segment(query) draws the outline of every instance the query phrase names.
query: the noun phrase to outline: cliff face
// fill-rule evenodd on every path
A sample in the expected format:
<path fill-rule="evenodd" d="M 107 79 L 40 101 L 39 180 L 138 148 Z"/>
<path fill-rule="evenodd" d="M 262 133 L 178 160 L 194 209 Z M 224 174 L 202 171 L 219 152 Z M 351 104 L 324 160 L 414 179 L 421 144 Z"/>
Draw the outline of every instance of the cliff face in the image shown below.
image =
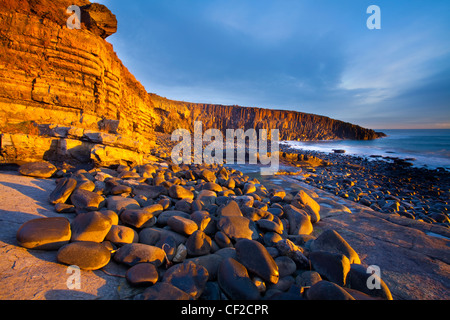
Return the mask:
<path fill-rule="evenodd" d="M 202 121 L 204 129 L 215 128 L 221 129 L 278 128 L 282 139 L 289 140 L 338 139 L 373 139 L 379 136 L 373 131 L 324 117 L 294 112 L 240 107 L 189 103 L 169 100 L 147 92 L 122 63 L 109 43 L 105 39 L 118 29 L 116 17 L 105 6 L 91 3 L 87 0 L 0 0 L 0 147 L 1 153 L 0 161 L 27 161 L 39 159 L 60 160 L 74 159 L 80 162 L 91 160 L 99 164 L 112 163 L 121 159 L 138 162 L 155 146 L 155 131 L 171 133 L 178 128 L 192 129 L 194 121 Z M 81 7 L 81 29 L 69 29 L 65 24 L 71 14 L 65 11 L 71 4 Z"/>
<path fill-rule="evenodd" d="M 121 143 L 130 151 L 149 152 L 152 146 L 154 125 L 159 122 L 159 116 L 154 112 L 146 90 L 124 66 L 115 53 L 112 47 L 104 38 L 116 31 L 117 25 L 116 17 L 104 6 L 90 3 L 84 0 L 1 0 L 0 8 L 0 133 L 3 133 L 3 148 L 7 143 L 9 147 L 9 157 L 19 160 L 29 159 L 34 151 L 40 158 L 42 151 L 21 147 L 23 140 L 35 140 L 39 137 L 51 138 L 48 143 L 59 144 L 61 138 L 68 138 L 91 143 L 103 143 L 104 137 L 93 140 L 83 133 L 95 131 L 117 135 L 114 139 L 130 140 L 130 143 Z M 71 14 L 66 14 L 66 9 L 73 4 L 81 6 L 82 29 L 69 30 L 65 23 Z M 104 126 L 105 121 L 115 121 L 115 128 L 112 132 Z M 56 135 L 54 131 L 44 130 L 49 126 L 62 128 Z M 61 132 L 70 130 L 76 134 L 61 136 Z"/>
<path fill-rule="evenodd" d="M 169 133 L 178 127 L 193 130 L 193 121 L 202 121 L 204 130 L 214 128 L 224 131 L 228 129 L 280 129 L 280 140 L 297 140 L 301 141 L 314 140 L 348 139 L 361 140 L 369 140 L 378 138 L 385 135 L 384 134 L 352 124 L 322 116 L 292 111 L 263 109 L 259 108 L 192 103 L 169 100 L 153 94 L 149 94 L 156 111 L 161 115 L 161 122 L 157 129 L 164 132 Z"/>

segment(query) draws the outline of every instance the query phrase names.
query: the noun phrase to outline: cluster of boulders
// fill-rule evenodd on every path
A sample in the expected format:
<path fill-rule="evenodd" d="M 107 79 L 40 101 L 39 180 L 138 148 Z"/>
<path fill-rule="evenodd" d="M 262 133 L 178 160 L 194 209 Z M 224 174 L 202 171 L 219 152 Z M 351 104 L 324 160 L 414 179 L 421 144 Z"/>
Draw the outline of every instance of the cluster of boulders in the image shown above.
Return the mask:
<path fill-rule="evenodd" d="M 290 193 L 280 188 L 267 190 L 258 180 L 250 178 L 239 171 L 219 166 L 168 164 L 162 161 L 133 167 L 122 165 L 112 168 L 100 168 L 71 172 L 57 171 L 47 163 L 27 164 L 19 170 L 23 174 L 37 176 L 30 167 L 57 177 L 56 188 L 48 197 L 57 212 L 75 214 L 70 219 L 65 216 L 31 220 L 22 225 L 17 232 L 17 241 L 23 247 L 36 250 L 55 250 L 58 263 L 77 266 L 84 270 L 98 270 L 110 263 L 118 263 L 128 267 L 125 277 L 130 285 L 145 288 L 135 299 L 207 299 L 251 299 L 392 299 L 389 289 L 382 280 L 362 266 L 358 255 L 335 230 L 326 230 L 316 237 L 312 235 L 313 225 L 320 221 L 320 205 L 305 192 Z M 381 285 L 375 289 L 367 284 L 374 280 Z"/>
<path fill-rule="evenodd" d="M 403 166 L 397 161 L 392 162 L 384 159 L 377 159 L 330 153 L 330 154 L 311 151 L 300 151 L 282 147 L 281 149 L 291 152 L 297 152 L 299 156 L 319 157 L 328 163 L 328 166 L 316 166 L 304 169 L 305 182 L 314 186 L 341 197 L 367 206 L 376 211 L 388 214 L 398 215 L 412 219 L 440 225 L 450 229 L 450 176 L 445 169 L 431 169 Z"/>

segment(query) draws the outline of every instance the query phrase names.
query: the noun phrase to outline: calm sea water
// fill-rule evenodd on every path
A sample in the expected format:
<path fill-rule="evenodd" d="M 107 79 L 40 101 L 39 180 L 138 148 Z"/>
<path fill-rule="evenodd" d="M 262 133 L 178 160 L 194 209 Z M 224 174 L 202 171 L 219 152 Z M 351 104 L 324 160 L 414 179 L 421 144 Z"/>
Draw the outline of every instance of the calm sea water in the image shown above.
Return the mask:
<path fill-rule="evenodd" d="M 376 130 L 383 132 L 388 135 L 388 137 L 369 141 L 357 141 L 351 140 L 306 142 L 288 141 L 284 142 L 293 147 L 297 147 L 306 150 L 313 150 L 323 152 L 333 152 L 333 149 L 342 149 L 346 150 L 346 154 L 362 156 L 378 155 L 405 158 L 416 158 L 412 163 L 418 167 L 426 166 L 429 168 L 443 167 L 450 170 L 450 129 L 437 129 L 433 130 L 423 129 L 403 129 L 389 130 Z"/>

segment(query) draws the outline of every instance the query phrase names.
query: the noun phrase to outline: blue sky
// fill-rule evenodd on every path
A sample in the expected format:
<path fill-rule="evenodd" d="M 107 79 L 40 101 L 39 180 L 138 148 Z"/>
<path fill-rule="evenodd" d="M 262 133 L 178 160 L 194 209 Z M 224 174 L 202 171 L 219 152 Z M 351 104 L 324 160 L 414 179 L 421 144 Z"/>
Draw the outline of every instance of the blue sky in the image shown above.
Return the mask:
<path fill-rule="evenodd" d="M 236 0 L 100 0 L 118 17 L 118 32 L 107 39 L 125 65 L 145 87 L 147 91 L 172 99 L 194 102 L 247 106 L 298 111 L 323 115 L 375 129 L 404 128 L 450 128 L 450 0 L 421 1 L 415 0 Z M 369 30 L 365 24 L 370 15 L 365 12 L 372 3 L 381 8 L 381 30 Z"/>

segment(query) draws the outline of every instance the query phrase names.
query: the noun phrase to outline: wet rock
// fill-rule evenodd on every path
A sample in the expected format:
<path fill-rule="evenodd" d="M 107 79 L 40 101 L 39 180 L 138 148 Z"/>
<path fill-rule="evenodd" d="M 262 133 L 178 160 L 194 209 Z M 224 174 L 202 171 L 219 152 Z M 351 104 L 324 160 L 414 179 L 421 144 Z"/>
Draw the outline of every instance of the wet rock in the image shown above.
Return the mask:
<path fill-rule="evenodd" d="M 131 266 L 141 263 L 148 262 L 153 264 L 157 267 L 163 264 L 165 260 L 165 252 L 160 248 L 141 243 L 130 243 L 132 244 L 127 244 L 118 249 L 114 256 L 114 260 L 121 263 Z"/>
<path fill-rule="evenodd" d="M 242 239 L 237 242 L 235 246 L 238 260 L 250 271 L 254 273 L 259 276 L 266 281 L 276 284 L 279 278 L 279 274 L 278 267 L 274 260 L 267 251 L 265 247 L 259 242 L 245 239 Z"/>
<path fill-rule="evenodd" d="M 44 178 L 44 179 L 52 177 L 52 176 L 57 170 L 57 168 L 52 164 L 48 162 L 42 161 L 38 161 L 36 162 L 32 162 L 26 163 L 20 166 L 19 169 L 19 173 L 25 176 L 27 176 L 39 178 Z"/>
<path fill-rule="evenodd" d="M 16 234 L 16 238 L 20 246 L 28 249 L 43 250 L 57 250 L 70 241 L 71 235 L 70 221 L 65 218 L 57 218 L 41 218 L 28 221 L 23 224 L 18 230 Z"/>
<path fill-rule="evenodd" d="M 343 287 L 346 283 L 346 279 L 347 275 L 350 270 L 350 263 L 348 258 L 344 255 L 340 254 L 321 251 L 312 252 L 308 255 L 311 262 L 312 267 L 323 277 Z"/>
<path fill-rule="evenodd" d="M 57 204 L 60 203 L 62 204 L 66 202 L 72 193 L 75 189 L 77 185 L 77 181 L 75 179 L 69 178 L 64 178 L 60 180 L 59 181 L 56 187 L 49 196 L 49 202 L 53 204 Z"/>
<path fill-rule="evenodd" d="M 208 280 L 209 276 L 208 272 L 206 268 L 191 261 L 187 261 L 173 266 L 166 271 L 163 278 L 163 282 L 169 283 L 174 286 L 187 293 L 194 299 L 198 299 L 202 293 Z"/>
<path fill-rule="evenodd" d="M 251 279 L 250 279 L 246 268 L 242 264 L 235 260 L 231 258 L 225 258 L 221 263 L 218 270 L 218 282 L 221 289 L 226 294 L 229 299 L 236 300 L 256 300 L 260 299 L 260 294 L 258 289 Z"/>
<path fill-rule="evenodd" d="M 321 233 L 320 236 L 313 240 L 310 246 L 311 251 L 324 251 L 338 253 L 345 255 L 350 261 L 350 264 L 360 264 L 361 262 L 359 257 L 355 250 L 334 230 L 329 229 Z"/>
<path fill-rule="evenodd" d="M 127 270 L 125 277 L 130 284 L 134 286 L 149 286 L 155 284 L 158 280 L 159 277 L 157 269 L 154 264 L 148 263 L 139 263 L 132 267 Z"/>
<path fill-rule="evenodd" d="M 102 268 L 108 264 L 110 260 L 111 256 L 110 251 L 103 245 L 99 243 L 93 242 L 74 242 L 66 245 L 60 248 L 57 253 L 57 258 L 58 262 L 68 265 L 73 265 L 77 266 L 81 269 L 86 270 L 97 270 Z"/>

